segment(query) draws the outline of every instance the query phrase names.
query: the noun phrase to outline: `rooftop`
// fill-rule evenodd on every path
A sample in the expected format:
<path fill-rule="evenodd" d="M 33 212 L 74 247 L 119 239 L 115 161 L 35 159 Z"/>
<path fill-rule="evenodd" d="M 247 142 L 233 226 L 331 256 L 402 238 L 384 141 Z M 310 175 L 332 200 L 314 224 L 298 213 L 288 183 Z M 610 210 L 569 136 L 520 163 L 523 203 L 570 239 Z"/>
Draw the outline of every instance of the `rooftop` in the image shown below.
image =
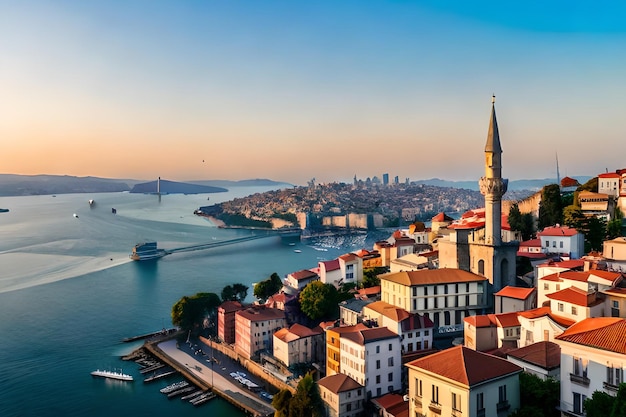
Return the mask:
<path fill-rule="evenodd" d="M 386 280 L 407 286 L 422 285 L 450 283 L 471 282 L 480 282 L 488 280 L 485 277 L 469 272 L 458 269 L 444 268 L 439 269 L 411 271 L 393 272 L 383 274 L 378 277 L 382 280 Z"/>
<path fill-rule="evenodd" d="M 318 384 L 324 387 L 330 391 L 336 394 L 347 391 L 358 389 L 363 387 L 350 377 L 344 374 L 339 373 L 332 375 L 319 379 Z"/>
<path fill-rule="evenodd" d="M 517 349 L 508 352 L 508 356 L 518 359 L 531 364 L 536 365 L 548 370 L 554 369 L 560 367 L 561 356 L 560 355 L 561 350 L 558 344 L 547 341 L 542 341 Z"/>
<path fill-rule="evenodd" d="M 503 288 L 503 289 L 493 295 L 498 296 L 512 298 L 516 299 L 525 300 L 535 291 L 535 288 L 525 288 L 519 287 L 507 286 Z"/>
<path fill-rule="evenodd" d="M 626 333 L 626 320 L 620 318 L 602 317 L 596 318 L 587 318 L 573 325 L 555 339 L 614 352 L 622 354 L 626 354 L 626 339 L 624 336 Z"/>

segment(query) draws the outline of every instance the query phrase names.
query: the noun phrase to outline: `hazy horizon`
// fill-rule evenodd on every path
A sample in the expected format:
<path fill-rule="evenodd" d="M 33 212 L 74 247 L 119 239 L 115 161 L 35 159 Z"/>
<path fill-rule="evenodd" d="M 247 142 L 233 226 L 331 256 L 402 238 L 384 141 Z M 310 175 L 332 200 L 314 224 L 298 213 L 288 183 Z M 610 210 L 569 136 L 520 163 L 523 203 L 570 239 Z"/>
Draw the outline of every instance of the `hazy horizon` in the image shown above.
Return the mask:
<path fill-rule="evenodd" d="M 216 178 L 246 179 L 265 178 L 300 185 L 315 177 L 318 182 L 348 181 L 386 173 L 403 181 L 436 178 L 457 181 L 476 181 L 483 173 L 483 152 L 488 128 L 492 93 L 497 97 L 496 108 L 503 151 L 503 176 L 510 179 L 555 178 L 557 153 L 561 176 L 594 175 L 624 167 L 619 145 L 626 130 L 625 103 L 626 44 L 625 4 L 614 2 L 554 1 L 508 5 L 501 2 L 376 1 L 348 0 L 340 2 L 216 1 L 195 2 L 133 1 L 27 1 L 0 4 L 0 82 L 4 88 L 0 107 L 0 171 L 26 175 L 66 175 L 134 179 L 166 178 L 173 181 L 206 181 Z"/>

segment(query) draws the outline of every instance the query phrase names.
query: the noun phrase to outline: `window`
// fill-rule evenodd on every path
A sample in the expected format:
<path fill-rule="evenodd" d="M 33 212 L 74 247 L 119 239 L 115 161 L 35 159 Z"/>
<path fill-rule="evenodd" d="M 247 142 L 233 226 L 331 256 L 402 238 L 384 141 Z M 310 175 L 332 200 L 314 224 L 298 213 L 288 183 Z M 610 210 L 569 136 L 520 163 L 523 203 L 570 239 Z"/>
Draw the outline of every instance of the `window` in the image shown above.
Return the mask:
<path fill-rule="evenodd" d="M 558 310 L 559 312 L 563 312 L 564 311 L 564 307 L 563 303 L 558 303 Z"/>
<path fill-rule="evenodd" d="M 388 382 L 392 382 L 393 380 L 393 373 L 391 372 L 389 373 L 388 374 Z"/>
<path fill-rule="evenodd" d="M 376 353 L 380 353 L 380 346 L 377 345 L 376 348 Z"/>
<path fill-rule="evenodd" d="M 573 360 L 573 371 L 574 375 L 586 377 L 587 375 L 587 371 L 586 367 L 584 367 L 582 359 L 579 357 L 574 357 Z"/>
<path fill-rule="evenodd" d="M 376 360 L 376 369 L 380 369 L 380 360 Z"/>
<path fill-rule="evenodd" d="M 561 242 L 563 241 L 559 242 L 560 248 L 563 248 L 563 242 Z"/>
<path fill-rule="evenodd" d="M 553 241 L 552 243 L 552 247 L 555 248 L 556 248 L 556 241 Z"/>
<path fill-rule="evenodd" d="M 507 401 L 506 385 L 503 385 L 499 386 L 499 403 L 502 403 Z"/>
<path fill-rule="evenodd" d="M 388 366 L 392 367 L 394 364 L 393 357 L 389 357 L 388 360 Z"/>
<path fill-rule="evenodd" d="M 439 404 L 438 399 L 438 386 L 432 385 L 431 400 L 432 403 Z"/>
<path fill-rule="evenodd" d="M 577 313 L 577 307 L 575 306 L 571 306 L 571 313 L 572 315 L 576 315 Z"/>
<path fill-rule="evenodd" d="M 460 395 L 455 393 L 452 393 L 452 409 L 457 411 L 461 411 L 461 406 Z"/>
<path fill-rule="evenodd" d="M 544 283 L 544 290 L 549 290 L 549 285 L 548 283 Z"/>
<path fill-rule="evenodd" d="M 376 375 L 376 384 L 379 384 L 381 381 L 380 375 Z"/>
<path fill-rule="evenodd" d="M 410 352 L 414 351 L 413 350 L 413 343 L 408 343 L 407 347 L 407 351 Z"/>
<path fill-rule="evenodd" d="M 417 397 L 422 397 L 422 380 L 415 378 L 415 393 Z"/>
<path fill-rule="evenodd" d="M 482 411 L 484 411 L 484 395 L 481 391 L 481 393 L 477 393 L 476 400 L 477 408 L 477 412 L 480 413 Z"/>
<path fill-rule="evenodd" d="M 389 343 L 388 348 L 389 351 L 392 351 L 392 343 Z"/>
<path fill-rule="evenodd" d="M 550 243 L 547 239 L 546 242 L 546 248 L 549 248 Z"/>
<path fill-rule="evenodd" d="M 583 414 L 584 409 L 583 405 L 586 398 L 586 396 L 579 393 L 573 393 L 573 412 L 576 414 Z"/>
<path fill-rule="evenodd" d="M 620 312 L 619 311 L 619 301 L 615 300 L 613 302 L 612 300 L 611 316 L 614 317 L 619 317 Z"/>
<path fill-rule="evenodd" d="M 623 372 L 622 368 L 616 367 L 618 368 L 615 368 L 611 366 L 607 366 L 607 384 L 611 385 L 616 387 L 620 385 L 623 380 Z"/>

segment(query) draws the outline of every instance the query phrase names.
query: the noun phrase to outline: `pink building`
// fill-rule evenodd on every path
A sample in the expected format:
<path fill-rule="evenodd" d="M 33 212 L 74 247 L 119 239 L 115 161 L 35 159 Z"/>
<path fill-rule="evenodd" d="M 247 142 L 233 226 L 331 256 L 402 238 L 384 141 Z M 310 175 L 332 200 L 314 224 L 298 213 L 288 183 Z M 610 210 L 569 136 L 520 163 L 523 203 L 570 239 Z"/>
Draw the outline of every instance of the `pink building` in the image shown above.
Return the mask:
<path fill-rule="evenodd" d="M 226 301 L 219 306 L 217 310 L 218 337 L 223 343 L 232 344 L 235 342 L 235 313 L 244 308 L 238 301 Z"/>
<path fill-rule="evenodd" d="M 261 306 L 253 306 L 240 310 L 235 313 L 235 351 L 247 358 L 252 358 L 259 350 L 265 350 L 272 351 L 272 342 L 274 333 L 287 325 L 284 311 L 278 309 L 268 308 Z"/>

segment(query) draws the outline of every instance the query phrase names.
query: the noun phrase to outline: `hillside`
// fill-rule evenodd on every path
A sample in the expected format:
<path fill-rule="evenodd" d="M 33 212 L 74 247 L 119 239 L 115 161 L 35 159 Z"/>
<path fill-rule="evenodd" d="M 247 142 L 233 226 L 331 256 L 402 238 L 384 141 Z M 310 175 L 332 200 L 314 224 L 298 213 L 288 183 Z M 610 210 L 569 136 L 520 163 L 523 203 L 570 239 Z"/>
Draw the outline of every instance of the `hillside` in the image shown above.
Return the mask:
<path fill-rule="evenodd" d="M 119 192 L 130 190 L 129 181 L 133 184 L 136 181 L 130 180 L 111 179 L 92 177 L 58 176 L 52 175 L 24 175 L 0 174 L 0 196 L 17 196 L 80 193 Z"/>
<path fill-rule="evenodd" d="M 163 194 L 192 194 L 215 193 L 229 191 L 225 188 L 203 185 L 170 181 L 161 179 L 160 182 L 160 192 Z M 132 193 L 157 193 L 157 181 L 152 181 L 149 182 L 137 184 L 129 191 Z"/>

